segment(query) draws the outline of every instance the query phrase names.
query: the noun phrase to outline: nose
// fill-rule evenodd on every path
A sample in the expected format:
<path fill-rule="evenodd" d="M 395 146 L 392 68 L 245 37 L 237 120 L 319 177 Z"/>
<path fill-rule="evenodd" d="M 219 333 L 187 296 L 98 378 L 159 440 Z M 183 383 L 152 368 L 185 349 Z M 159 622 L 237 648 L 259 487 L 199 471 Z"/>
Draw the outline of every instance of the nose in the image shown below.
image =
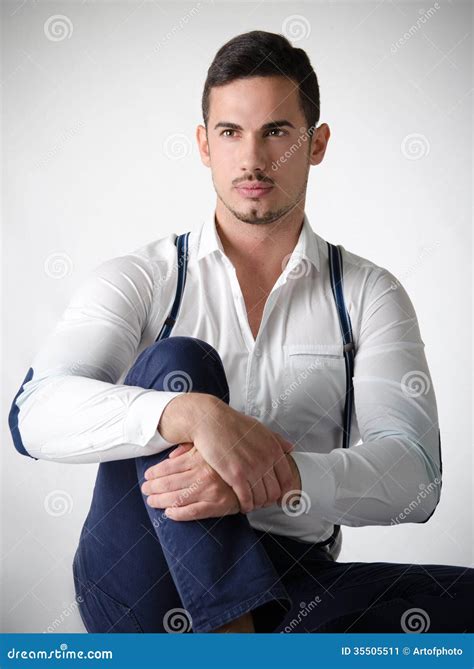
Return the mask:
<path fill-rule="evenodd" d="M 261 171 L 265 172 L 268 160 L 263 142 L 260 138 L 251 136 L 241 141 L 240 166 L 241 170 L 247 172 Z"/>

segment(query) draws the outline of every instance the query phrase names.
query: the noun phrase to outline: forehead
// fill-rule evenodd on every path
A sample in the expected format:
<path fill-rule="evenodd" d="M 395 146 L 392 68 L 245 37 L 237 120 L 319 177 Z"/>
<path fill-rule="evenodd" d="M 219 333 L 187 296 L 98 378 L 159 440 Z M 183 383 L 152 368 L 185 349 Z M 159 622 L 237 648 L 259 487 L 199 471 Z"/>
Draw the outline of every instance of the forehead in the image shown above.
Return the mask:
<path fill-rule="evenodd" d="M 270 77 L 253 77 L 235 80 L 225 85 L 212 88 L 210 92 L 209 119 L 214 123 L 221 121 L 241 122 L 241 125 L 254 126 L 258 127 L 272 118 L 291 118 L 297 119 L 303 116 L 300 108 L 298 87 L 297 83 L 285 76 L 272 76 Z"/>

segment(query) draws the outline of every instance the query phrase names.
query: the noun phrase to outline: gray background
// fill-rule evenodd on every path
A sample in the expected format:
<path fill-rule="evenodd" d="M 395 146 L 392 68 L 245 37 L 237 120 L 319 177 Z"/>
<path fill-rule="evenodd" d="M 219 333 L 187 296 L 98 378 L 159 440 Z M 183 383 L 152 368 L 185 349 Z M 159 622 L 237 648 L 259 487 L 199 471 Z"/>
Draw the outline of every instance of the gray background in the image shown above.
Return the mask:
<path fill-rule="evenodd" d="M 2 2 L 3 188 L 3 383 L 1 585 L 2 632 L 84 632 L 74 601 L 71 562 L 90 501 L 97 466 L 49 463 L 20 457 L 13 448 L 6 421 L 10 404 L 34 356 L 83 278 L 99 263 L 173 232 L 182 233 L 201 221 L 215 198 L 209 171 L 202 166 L 195 142 L 195 127 L 201 122 L 200 103 L 206 72 L 217 49 L 231 37 L 255 28 L 281 33 L 307 51 L 321 83 L 321 121 L 329 124 L 332 134 L 324 162 L 311 170 L 306 210 L 313 228 L 322 236 L 389 269 L 401 280 L 416 307 L 438 403 L 443 447 L 444 478 L 441 503 L 429 523 L 392 527 L 344 528 L 344 545 L 340 560 L 470 564 L 472 560 L 471 351 L 471 223 L 472 9 L 470 3 L 452 2 L 254 2 L 46 2 Z"/>

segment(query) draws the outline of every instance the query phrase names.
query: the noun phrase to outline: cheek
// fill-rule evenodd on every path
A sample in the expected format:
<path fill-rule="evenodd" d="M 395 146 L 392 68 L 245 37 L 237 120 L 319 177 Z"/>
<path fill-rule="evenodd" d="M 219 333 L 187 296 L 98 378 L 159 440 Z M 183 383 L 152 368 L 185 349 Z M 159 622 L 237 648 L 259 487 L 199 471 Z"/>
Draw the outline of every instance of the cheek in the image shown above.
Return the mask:
<path fill-rule="evenodd" d="M 216 179 L 222 178 L 229 174 L 234 174 L 239 165 L 239 160 L 237 150 L 230 146 L 225 147 L 218 145 L 212 147 L 211 158 L 211 165 L 215 180 Z"/>
<path fill-rule="evenodd" d="M 308 173 L 308 161 L 302 153 L 300 148 L 299 152 L 292 153 L 288 150 L 273 156 L 269 164 L 269 175 L 289 193 L 296 188 L 298 184 L 302 184 L 307 179 Z"/>

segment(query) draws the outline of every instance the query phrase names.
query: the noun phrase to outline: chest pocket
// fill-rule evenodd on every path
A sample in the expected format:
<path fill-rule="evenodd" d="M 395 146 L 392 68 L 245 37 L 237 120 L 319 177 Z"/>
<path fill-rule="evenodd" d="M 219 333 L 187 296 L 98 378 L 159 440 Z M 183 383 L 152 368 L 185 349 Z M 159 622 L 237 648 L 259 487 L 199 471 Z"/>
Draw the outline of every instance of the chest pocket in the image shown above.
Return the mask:
<path fill-rule="evenodd" d="M 284 346 L 285 360 L 284 371 L 283 410 L 285 422 L 302 436 L 310 430 L 312 434 L 319 433 L 323 434 L 333 430 L 340 430 L 344 410 L 346 387 L 346 372 L 343 343 L 313 343 L 309 344 L 289 344 Z"/>

